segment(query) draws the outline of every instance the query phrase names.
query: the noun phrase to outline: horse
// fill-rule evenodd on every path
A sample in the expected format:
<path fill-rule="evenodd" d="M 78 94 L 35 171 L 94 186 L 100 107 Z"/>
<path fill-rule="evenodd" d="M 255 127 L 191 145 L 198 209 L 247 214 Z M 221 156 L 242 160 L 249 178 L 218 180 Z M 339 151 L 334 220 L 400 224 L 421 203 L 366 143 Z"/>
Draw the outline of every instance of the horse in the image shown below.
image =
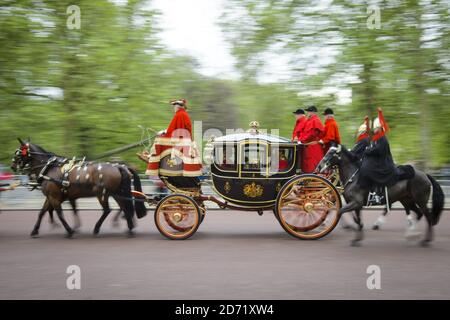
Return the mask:
<path fill-rule="evenodd" d="M 146 215 L 145 205 L 141 202 L 134 202 L 131 191 L 131 180 L 133 180 L 135 190 L 142 191 L 141 183 L 138 175 L 135 170 L 121 164 L 85 162 L 69 165 L 67 159 L 56 155 L 29 141 L 25 142 L 18 138 L 20 145 L 15 153 L 11 167 L 13 171 L 19 170 L 37 178 L 41 186 L 41 190 L 46 198 L 44 205 L 40 211 L 36 224 L 30 236 L 37 236 L 42 217 L 48 210 L 56 210 L 58 217 L 66 230 L 68 237 L 72 237 L 74 231 L 68 224 L 63 216 L 61 204 L 68 199 L 73 205 L 76 199 L 84 197 L 96 197 L 103 209 L 103 213 L 94 228 L 94 235 L 98 234 L 102 224 L 111 211 L 108 201 L 110 195 L 114 198 L 124 212 L 127 223 L 129 236 L 133 235 L 134 224 L 133 220 L 134 212 L 140 218 Z"/>
<path fill-rule="evenodd" d="M 418 210 L 426 219 L 428 225 L 425 236 L 421 243 L 423 246 L 427 246 L 433 239 L 433 226 L 437 225 L 444 206 L 444 201 L 445 197 L 442 188 L 433 177 L 419 170 L 415 169 L 415 173 L 413 178 L 398 181 L 395 185 L 388 187 L 387 192 L 389 201 L 386 205 L 390 207 L 393 203 L 399 201 L 408 209 Z M 331 147 L 318 165 L 319 173 L 329 168 L 337 165 L 339 171 L 340 177 L 344 187 L 344 197 L 348 203 L 340 209 L 339 214 L 341 215 L 347 212 L 355 211 L 354 219 L 357 226 L 356 235 L 351 244 L 355 246 L 359 245 L 364 236 L 362 219 L 360 214 L 370 191 L 366 188 L 361 188 L 358 183 L 360 163 L 359 161 L 354 161 L 354 155 L 342 145 L 338 145 L 334 147 Z M 427 207 L 428 200 L 430 195 L 432 188 L 432 207 L 431 212 Z"/>

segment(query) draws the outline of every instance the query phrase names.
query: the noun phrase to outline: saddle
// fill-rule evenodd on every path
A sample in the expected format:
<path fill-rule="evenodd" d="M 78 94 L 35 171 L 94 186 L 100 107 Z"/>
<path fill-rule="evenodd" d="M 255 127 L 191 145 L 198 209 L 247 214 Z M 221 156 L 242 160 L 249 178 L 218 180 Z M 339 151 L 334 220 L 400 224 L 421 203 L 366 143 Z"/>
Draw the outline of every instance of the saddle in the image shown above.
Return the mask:
<path fill-rule="evenodd" d="M 387 205 L 386 201 L 387 187 L 385 186 L 375 186 L 369 193 L 367 201 L 367 206 L 380 205 Z M 415 174 L 415 169 L 410 165 L 399 165 L 397 167 L 398 177 L 398 181 L 404 180 L 408 180 L 414 178 Z"/>
<path fill-rule="evenodd" d="M 397 166 L 399 181 L 402 180 L 406 180 L 413 179 L 415 175 L 415 169 L 410 165 L 400 165 L 398 166 Z"/>

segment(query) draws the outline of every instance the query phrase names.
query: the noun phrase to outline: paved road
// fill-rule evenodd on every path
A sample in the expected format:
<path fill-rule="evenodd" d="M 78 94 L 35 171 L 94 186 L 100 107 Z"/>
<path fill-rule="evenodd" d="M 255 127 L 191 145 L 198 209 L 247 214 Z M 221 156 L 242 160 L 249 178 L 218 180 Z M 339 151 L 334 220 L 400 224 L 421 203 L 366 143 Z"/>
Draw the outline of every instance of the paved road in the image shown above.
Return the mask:
<path fill-rule="evenodd" d="M 140 221 L 135 239 L 124 236 L 124 222 L 121 229 L 112 229 L 110 219 L 106 221 L 100 237 L 94 238 L 90 233 L 100 212 L 82 211 L 83 228 L 73 239 L 65 239 L 62 229 L 50 230 L 46 220 L 42 227 L 40 238 L 32 239 L 28 236 L 37 215 L 33 212 L 4 211 L 0 216 L 0 299 L 202 299 L 348 299 L 386 299 L 399 298 L 450 299 L 450 213 L 445 211 L 436 231 L 436 240 L 431 248 L 423 248 L 403 239 L 405 220 L 403 212 L 392 212 L 383 231 L 367 231 L 363 246 L 358 248 L 348 246 L 352 234 L 338 227 L 331 235 L 319 241 L 301 241 L 287 236 L 269 211 L 261 217 L 254 213 L 223 211 L 210 212 L 196 235 L 187 241 L 172 241 L 161 238 L 153 224 L 153 216 L 148 216 Z M 66 285 L 66 267 L 77 264 L 81 269 L 81 290 L 67 290 Z M 378 265 L 381 269 L 381 290 L 368 290 L 366 285 L 367 275 L 366 270 L 369 265 Z M 366 226 L 375 220 L 377 212 L 365 212 Z"/>

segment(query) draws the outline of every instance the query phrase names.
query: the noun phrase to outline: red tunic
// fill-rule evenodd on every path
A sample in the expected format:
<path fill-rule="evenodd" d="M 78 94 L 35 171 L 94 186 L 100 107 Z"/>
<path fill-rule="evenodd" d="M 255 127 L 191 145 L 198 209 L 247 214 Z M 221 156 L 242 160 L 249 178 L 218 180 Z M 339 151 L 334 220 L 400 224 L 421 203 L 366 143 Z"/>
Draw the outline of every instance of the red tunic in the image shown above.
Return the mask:
<path fill-rule="evenodd" d="M 192 126 L 190 118 L 188 114 L 184 108 L 180 108 L 175 114 L 175 115 L 170 123 L 166 133 L 164 136 L 167 137 L 173 137 L 175 131 L 175 137 L 192 138 Z M 180 130 L 184 128 L 186 130 Z"/>
<path fill-rule="evenodd" d="M 330 118 L 325 121 L 324 131 L 325 129 L 324 134 L 322 138 L 324 150 L 324 154 L 326 154 L 331 145 L 331 141 L 336 143 L 341 144 L 341 140 L 337 123 L 334 118 Z"/>
<path fill-rule="evenodd" d="M 308 173 L 313 172 L 317 165 L 323 157 L 323 150 L 320 144 L 319 143 L 304 146 L 302 159 L 302 163 L 301 168 L 303 172 Z M 307 120 L 304 131 L 299 140 L 303 143 L 318 142 L 322 137 L 324 132 L 324 128 L 318 116 L 317 115 L 313 115 Z"/>
<path fill-rule="evenodd" d="M 307 119 L 306 117 L 302 117 L 298 119 L 297 119 L 295 127 L 293 131 L 292 138 L 293 141 L 296 137 L 299 141 L 300 139 L 300 137 L 303 132 Z"/>
<path fill-rule="evenodd" d="M 190 118 L 185 109 L 180 108 L 175 114 L 165 134 L 156 138 L 149 157 L 146 174 L 152 176 L 162 175 L 163 176 L 197 176 L 201 175 L 202 163 L 196 147 L 192 142 L 192 126 Z M 163 159 L 169 161 L 177 158 L 182 160 L 182 165 L 166 162 L 162 164 Z"/>

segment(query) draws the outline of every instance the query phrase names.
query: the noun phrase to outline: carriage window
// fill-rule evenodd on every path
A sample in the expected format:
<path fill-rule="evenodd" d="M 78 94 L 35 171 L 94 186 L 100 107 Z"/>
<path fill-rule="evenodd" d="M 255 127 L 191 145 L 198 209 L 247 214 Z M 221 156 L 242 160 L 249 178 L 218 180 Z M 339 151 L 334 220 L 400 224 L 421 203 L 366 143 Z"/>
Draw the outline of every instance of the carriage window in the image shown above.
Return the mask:
<path fill-rule="evenodd" d="M 294 159 L 294 152 L 292 148 L 272 146 L 271 150 L 270 161 L 270 172 L 287 172 L 292 166 Z"/>
<path fill-rule="evenodd" d="M 266 172 L 267 164 L 267 146 L 258 144 L 248 144 L 243 146 L 242 158 L 242 171 Z"/>
<path fill-rule="evenodd" d="M 236 162 L 237 164 L 236 155 L 236 146 L 232 145 L 222 145 L 224 146 L 219 146 L 215 148 L 214 156 L 214 160 L 217 167 L 221 170 L 232 171 L 236 171 Z"/>

